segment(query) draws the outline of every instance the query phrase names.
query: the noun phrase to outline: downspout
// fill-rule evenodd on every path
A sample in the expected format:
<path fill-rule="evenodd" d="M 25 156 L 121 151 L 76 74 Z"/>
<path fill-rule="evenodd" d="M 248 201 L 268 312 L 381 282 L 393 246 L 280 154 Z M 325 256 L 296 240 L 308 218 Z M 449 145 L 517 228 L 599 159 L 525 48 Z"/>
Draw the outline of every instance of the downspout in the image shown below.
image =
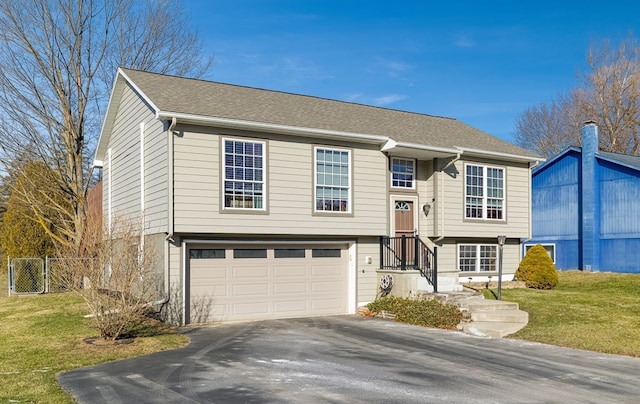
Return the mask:
<path fill-rule="evenodd" d="M 462 152 L 457 153 L 456 157 L 449 161 L 440 171 L 440 185 L 439 183 L 440 191 L 438 197 L 438 205 L 440 205 L 440 200 L 444 200 L 444 178 L 443 180 L 444 171 L 452 165 L 456 163 L 461 158 Z M 438 218 L 437 218 L 440 223 L 439 229 L 441 234 L 437 239 L 433 241 L 435 245 L 436 244 L 445 238 L 444 223 L 445 223 L 444 216 L 443 207 L 438 206 Z"/>
<path fill-rule="evenodd" d="M 162 311 L 164 305 L 169 302 L 171 293 L 170 280 L 170 246 L 173 241 L 174 243 L 174 221 L 173 200 L 174 202 L 173 187 L 174 174 L 173 165 L 173 131 L 177 123 L 177 119 L 173 117 L 167 131 L 168 135 L 168 148 L 167 152 L 168 160 L 167 186 L 168 196 L 168 231 L 165 238 L 166 246 L 164 253 L 165 257 L 165 294 L 164 298 L 155 303 L 163 306 L 159 309 Z"/>

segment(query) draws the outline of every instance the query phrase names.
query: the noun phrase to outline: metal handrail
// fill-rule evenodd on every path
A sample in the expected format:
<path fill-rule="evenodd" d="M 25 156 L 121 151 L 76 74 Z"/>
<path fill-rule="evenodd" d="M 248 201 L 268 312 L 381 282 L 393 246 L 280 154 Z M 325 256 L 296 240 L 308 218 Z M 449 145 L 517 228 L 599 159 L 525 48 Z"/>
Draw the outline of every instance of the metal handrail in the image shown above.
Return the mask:
<path fill-rule="evenodd" d="M 419 270 L 421 274 L 434 288 L 434 292 L 437 292 L 437 246 L 432 250 L 417 236 L 403 236 L 398 237 L 380 236 L 380 269 L 406 270 L 409 269 Z"/>

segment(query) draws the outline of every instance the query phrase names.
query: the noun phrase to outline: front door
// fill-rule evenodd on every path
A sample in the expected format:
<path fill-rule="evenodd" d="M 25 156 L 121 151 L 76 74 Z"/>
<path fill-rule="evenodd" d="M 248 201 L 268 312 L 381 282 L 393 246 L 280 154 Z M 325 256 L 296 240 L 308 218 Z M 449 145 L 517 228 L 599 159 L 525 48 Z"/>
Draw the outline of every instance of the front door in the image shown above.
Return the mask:
<path fill-rule="evenodd" d="M 415 234 L 414 213 L 414 205 L 413 201 L 397 200 L 395 203 L 395 237 L 406 236 L 405 247 L 406 254 L 405 259 L 406 264 L 413 263 L 415 255 L 414 249 L 415 244 L 412 238 Z M 400 241 L 397 241 L 396 245 L 401 248 L 402 246 Z M 401 251 L 397 251 L 398 254 Z"/>

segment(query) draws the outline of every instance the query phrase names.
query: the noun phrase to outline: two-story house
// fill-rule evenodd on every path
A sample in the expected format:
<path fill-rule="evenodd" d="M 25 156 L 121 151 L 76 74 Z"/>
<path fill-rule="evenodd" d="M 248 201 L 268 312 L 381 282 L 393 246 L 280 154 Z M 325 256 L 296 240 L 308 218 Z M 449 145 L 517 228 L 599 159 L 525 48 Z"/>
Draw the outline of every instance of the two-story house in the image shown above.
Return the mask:
<path fill-rule="evenodd" d="M 173 309 L 178 307 L 180 322 L 257 319 L 353 313 L 380 293 L 380 274 L 397 273 L 397 285 L 407 293 L 422 290 L 458 290 L 461 282 L 497 277 L 498 235 L 507 235 L 503 258 L 505 279 L 511 279 L 520 261 L 521 242 L 531 236 L 530 166 L 542 158 L 453 119 L 306 96 L 124 69 L 118 71 L 95 156 L 95 165 L 102 167 L 104 217 L 107 225 L 117 218 L 143 217 L 147 241 L 155 244 Z"/>

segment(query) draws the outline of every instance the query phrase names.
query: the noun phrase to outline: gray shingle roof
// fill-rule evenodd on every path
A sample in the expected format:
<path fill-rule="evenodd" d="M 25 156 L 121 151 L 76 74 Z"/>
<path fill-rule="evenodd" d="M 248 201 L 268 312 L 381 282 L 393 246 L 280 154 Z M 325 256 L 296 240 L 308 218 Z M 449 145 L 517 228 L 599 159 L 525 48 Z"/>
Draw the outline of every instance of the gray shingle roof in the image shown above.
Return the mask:
<path fill-rule="evenodd" d="M 615 153 L 598 151 L 598 154 L 610 160 L 621 163 L 621 164 L 633 167 L 640 169 L 640 156 L 634 156 Z"/>
<path fill-rule="evenodd" d="M 433 147 L 451 148 L 458 147 L 531 157 L 539 160 L 537 155 L 452 118 L 441 117 L 289 93 L 151 73 L 127 69 L 121 70 L 159 111 L 287 126 L 373 135 L 387 136 L 398 142 L 403 142 Z"/>

